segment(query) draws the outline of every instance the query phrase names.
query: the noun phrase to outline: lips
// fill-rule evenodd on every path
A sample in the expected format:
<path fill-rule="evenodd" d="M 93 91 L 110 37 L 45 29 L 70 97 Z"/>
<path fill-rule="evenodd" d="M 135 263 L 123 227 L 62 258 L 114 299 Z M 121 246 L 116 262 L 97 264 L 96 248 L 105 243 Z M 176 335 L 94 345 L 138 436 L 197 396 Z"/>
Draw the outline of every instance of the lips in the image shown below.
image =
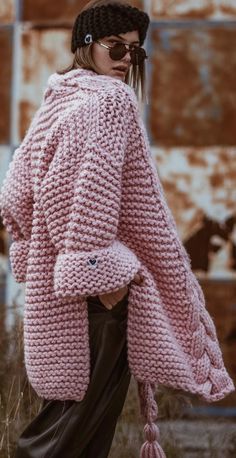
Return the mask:
<path fill-rule="evenodd" d="M 122 72 L 126 72 L 128 68 L 127 67 L 119 66 L 120 67 L 115 67 L 114 70 L 117 70 Z"/>

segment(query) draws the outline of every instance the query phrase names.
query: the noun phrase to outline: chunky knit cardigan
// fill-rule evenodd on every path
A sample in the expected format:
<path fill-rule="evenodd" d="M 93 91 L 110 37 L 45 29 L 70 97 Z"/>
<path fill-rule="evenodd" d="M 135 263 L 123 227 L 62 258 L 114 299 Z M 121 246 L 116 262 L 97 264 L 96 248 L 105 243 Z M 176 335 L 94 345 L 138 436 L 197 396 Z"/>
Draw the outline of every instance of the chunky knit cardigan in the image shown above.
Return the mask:
<path fill-rule="evenodd" d="M 166 202 L 156 169 L 152 160 L 146 132 L 140 116 L 136 97 L 132 89 L 124 83 L 112 77 L 97 74 L 91 70 L 77 69 L 63 75 L 51 75 L 41 106 L 35 116 L 24 140 L 15 153 L 4 182 L 1 194 L 1 212 L 3 221 L 13 240 L 10 250 L 10 257 L 13 274 L 18 282 L 26 282 L 24 322 L 25 362 L 29 380 L 39 396 L 49 399 L 65 399 L 82 400 L 88 387 L 90 375 L 87 302 L 86 297 L 110 292 L 130 283 L 127 336 L 129 367 L 138 383 L 142 411 L 148 422 L 145 430 L 148 441 L 142 447 L 142 456 L 153 457 L 165 456 L 156 441 L 157 431 L 153 423 L 157 414 L 153 394 L 156 383 L 202 395 L 206 401 L 218 401 L 233 390 L 233 384 L 224 367 L 214 325 L 206 309 L 202 291 L 191 269 L 188 257 L 179 239 L 175 223 Z M 138 285 L 132 280 L 138 271 L 142 277 L 142 283 Z"/>

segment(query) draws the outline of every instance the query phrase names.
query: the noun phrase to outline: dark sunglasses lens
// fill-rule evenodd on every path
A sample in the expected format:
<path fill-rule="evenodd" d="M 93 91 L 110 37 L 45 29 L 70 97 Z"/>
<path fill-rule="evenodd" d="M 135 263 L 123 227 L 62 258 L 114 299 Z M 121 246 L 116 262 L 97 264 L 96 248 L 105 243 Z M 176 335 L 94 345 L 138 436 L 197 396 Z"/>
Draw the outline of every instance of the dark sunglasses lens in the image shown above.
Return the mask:
<path fill-rule="evenodd" d="M 125 45 L 121 43 L 122 44 L 116 44 L 110 49 L 109 53 L 112 60 L 119 60 L 123 58 L 127 52 L 126 46 Z"/>
<path fill-rule="evenodd" d="M 138 65 L 142 63 L 147 57 L 146 53 L 144 49 L 140 47 L 136 47 L 136 48 L 132 50 L 131 55 L 131 63 L 134 65 Z"/>
<path fill-rule="evenodd" d="M 123 44 L 121 43 L 117 43 L 111 48 L 109 52 L 111 59 L 116 61 L 121 59 L 125 56 L 128 51 L 127 47 Z M 134 65 L 138 65 L 144 61 L 147 57 L 146 53 L 144 49 L 140 47 L 135 47 L 130 51 L 131 59 L 131 63 Z"/>

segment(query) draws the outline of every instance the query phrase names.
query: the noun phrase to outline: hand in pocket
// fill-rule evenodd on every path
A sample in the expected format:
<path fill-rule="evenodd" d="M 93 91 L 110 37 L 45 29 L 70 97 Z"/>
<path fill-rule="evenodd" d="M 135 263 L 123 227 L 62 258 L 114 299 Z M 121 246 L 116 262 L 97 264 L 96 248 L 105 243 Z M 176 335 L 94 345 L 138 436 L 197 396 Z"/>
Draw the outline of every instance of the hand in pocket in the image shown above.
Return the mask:
<path fill-rule="evenodd" d="M 129 285 L 126 285 L 118 290 L 113 292 L 103 294 L 98 296 L 100 300 L 106 308 L 110 310 L 119 302 L 123 299 L 128 292 L 129 288 Z M 131 280 L 140 285 L 142 282 L 142 277 L 138 274 L 136 274 L 133 280 Z"/>

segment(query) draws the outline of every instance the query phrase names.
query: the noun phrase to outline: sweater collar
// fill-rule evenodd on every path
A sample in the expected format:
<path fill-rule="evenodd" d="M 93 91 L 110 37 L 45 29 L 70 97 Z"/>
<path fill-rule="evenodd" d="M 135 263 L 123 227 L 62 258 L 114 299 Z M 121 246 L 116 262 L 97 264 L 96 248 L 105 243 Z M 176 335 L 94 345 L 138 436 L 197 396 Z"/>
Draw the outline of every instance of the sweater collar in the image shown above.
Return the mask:
<path fill-rule="evenodd" d="M 51 75 L 48 81 L 48 88 L 54 91 L 62 93 L 69 93 L 77 88 L 87 89 L 90 90 L 95 91 L 102 86 L 107 87 L 108 84 L 113 84 L 120 87 L 122 85 L 128 86 L 127 84 L 115 78 L 110 76 L 97 74 L 95 71 L 86 69 L 79 68 L 70 71 L 64 74 L 55 73 Z"/>

